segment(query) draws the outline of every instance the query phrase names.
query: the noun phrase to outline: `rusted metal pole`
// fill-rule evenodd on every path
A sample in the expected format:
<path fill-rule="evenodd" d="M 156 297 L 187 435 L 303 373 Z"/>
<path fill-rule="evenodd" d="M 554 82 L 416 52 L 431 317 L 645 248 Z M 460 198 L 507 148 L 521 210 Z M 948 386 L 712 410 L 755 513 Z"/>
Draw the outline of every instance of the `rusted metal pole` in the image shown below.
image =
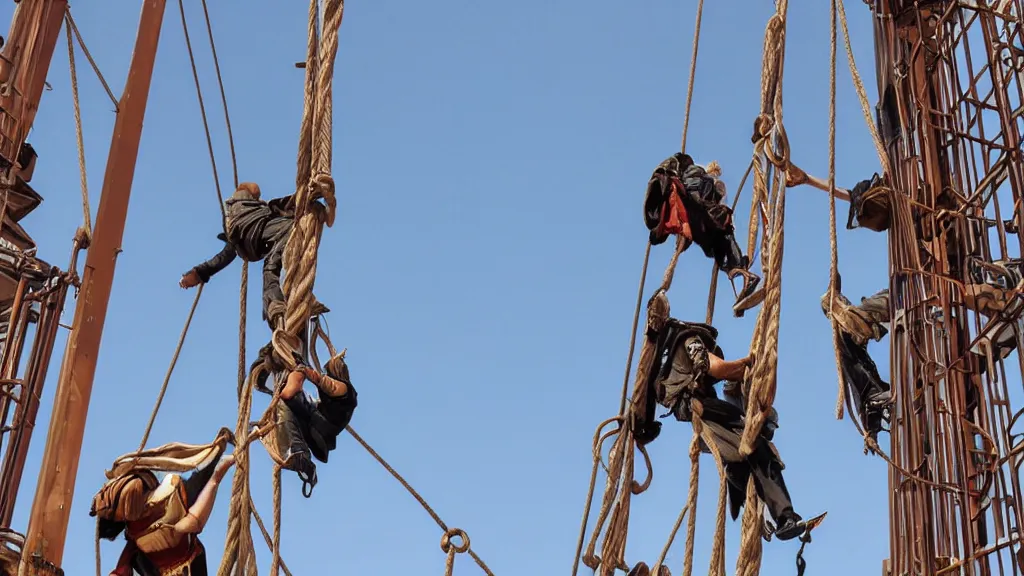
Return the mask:
<path fill-rule="evenodd" d="M 84 267 L 80 294 L 60 373 L 44 454 L 18 576 L 49 576 L 61 564 L 93 381 L 117 258 L 121 245 L 159 37 L 166 4 L 165 0 L 144 0 L 135 48 L 114 128 L 92 240 Z"/>
<path fill-rule="evenodd" d="M 21 147 L 32 125 L 39 103 L 54 50 L 68 5 L 67 0 L 21 0 L 16 7 L 9 34 L 0 57 L 0 155 L 12 163 L 16 161 Z"/>

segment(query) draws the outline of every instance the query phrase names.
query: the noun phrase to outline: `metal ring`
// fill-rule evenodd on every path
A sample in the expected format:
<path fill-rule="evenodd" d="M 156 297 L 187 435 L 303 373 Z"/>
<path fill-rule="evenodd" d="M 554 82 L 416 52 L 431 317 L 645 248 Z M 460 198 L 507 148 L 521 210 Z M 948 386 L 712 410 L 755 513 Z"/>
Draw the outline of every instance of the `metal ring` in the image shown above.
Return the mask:
<path fill-rule="evenodd" d="M 453 549 L 457 553 L 463 553 L 469 550 L 470 546 L 470 540 L 466 532 L 458 528 L 449 528 L 442 537 L 441 542 L 441 550 L 446 553 Z M 455 543 L 452 538 L 458 538 L 462 541 L 461 545 Z"/>

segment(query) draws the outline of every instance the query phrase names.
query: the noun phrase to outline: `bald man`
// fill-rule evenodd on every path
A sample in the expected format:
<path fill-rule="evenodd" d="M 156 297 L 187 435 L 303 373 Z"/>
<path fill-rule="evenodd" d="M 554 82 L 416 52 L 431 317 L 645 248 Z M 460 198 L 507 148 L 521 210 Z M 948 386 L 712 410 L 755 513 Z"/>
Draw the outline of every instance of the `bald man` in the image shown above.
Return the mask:
<path fill-rule="evenodd" d="M 269 322 L 271 329 L 278 327 L 283 320 L 285 306 L 280 280 L 284 250 L 294 224 L 294 195 L 267 201 L 261 199 L 259 185 L 245 181 L 225 203 L 227 233 L 217 235 L 226 244 L 220 252 L 208 260 L 194 267 L 182 276 L 179 285 L 187 289 L 209 281 L 211 277 L 225 268 L 238 256 L 250 262 L 263 261 L 263 319 Z"/>

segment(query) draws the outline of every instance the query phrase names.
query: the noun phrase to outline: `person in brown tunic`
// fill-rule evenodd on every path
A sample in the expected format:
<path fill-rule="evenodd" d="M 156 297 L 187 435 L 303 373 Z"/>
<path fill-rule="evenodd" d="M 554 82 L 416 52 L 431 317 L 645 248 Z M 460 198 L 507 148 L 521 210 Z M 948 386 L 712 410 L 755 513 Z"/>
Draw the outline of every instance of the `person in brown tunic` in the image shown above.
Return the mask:
<path fill-rule="evenodd" d="M 176 473 L 169 473 L 159 480 L 152 469 L 128 467 L 128 471 L 110 480 L 94 498 L 91 515 L 98 517 L 100 538 L 114 540 L 123 530 L 126 544 L 110 576 L 207 576 L 208 572 L 205 549 L 198 538 L 210 517 L 220 483 L 234 462 L 232 454 L 221 458 L 231 433 L 224 429 L 216 442 L 206 450 L 213 453 L 187 479 Z"/>

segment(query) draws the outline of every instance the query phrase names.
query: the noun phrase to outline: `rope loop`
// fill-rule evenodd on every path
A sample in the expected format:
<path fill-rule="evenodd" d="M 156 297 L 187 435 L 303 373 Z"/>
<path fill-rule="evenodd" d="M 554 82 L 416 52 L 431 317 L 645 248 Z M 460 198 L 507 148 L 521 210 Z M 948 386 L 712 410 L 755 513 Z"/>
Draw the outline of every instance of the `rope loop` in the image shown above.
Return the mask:
<path fill-rule="evenodd" d="M 784 171 L 788 170 L 790 163 L 790 147 L 787 133 L 782 123 L 774 123 L 772 132 L 764 147 L 764 153 L 767 160 L 780 170 Z"/>
<path fill-rule="evenodd" d="M 307 185 L 309 193 L 309 199 L 310 203 L 322 198 L 326 204 L 326 214 L 317 214 L 328 227 L 332 227 L 334 221 L 336 209 L 336 189 L 334 179 L 329 173 L 323 172 L 318 172 L 311 177 Z"/>
<path fill-rule="evenodd" d="M 297 335 L 289 333 L 282 328 L 274 329 L 271 342 L 274 350 L 276 354 L 275 359 L 283 365 L 286 369 L 291 370 L 295 368 L 298 364 L 294 351 L 301 349 L 302 344 L 301 340 Z"/>
<path fill-rule="evenodd" d="M 457 528 L 449 528 L 442 537 L 440 546 L 442 551 L 446 553 L 453 551 L 456 553 L 464 553 L 468 551 L 470 547 L 470 539 L 464 530 Z M 461 544 L 455 542 L 454 538 L 458 538 L 461 542 Z"/>
<path fill-rule="evenodd" d="M 771 115 L 764 113 L 757 115 L 754 121 L 753 134 L 750 141 L 755 144 L 768 137 L 774 127 L 775 121 Z"/>

